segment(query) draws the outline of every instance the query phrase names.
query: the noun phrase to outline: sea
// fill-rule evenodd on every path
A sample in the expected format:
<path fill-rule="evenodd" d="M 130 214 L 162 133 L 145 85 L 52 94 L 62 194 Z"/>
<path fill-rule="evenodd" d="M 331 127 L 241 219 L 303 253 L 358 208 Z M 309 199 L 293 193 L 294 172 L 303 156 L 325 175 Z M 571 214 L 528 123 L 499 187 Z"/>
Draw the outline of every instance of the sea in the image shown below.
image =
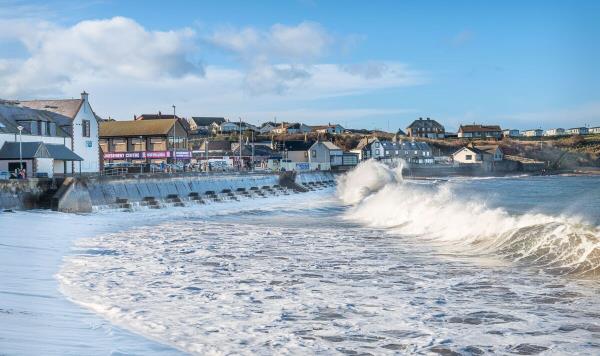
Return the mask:
<path fill-rule="evenodd" d="M 600 176 L 526 176 L 491 178 L 406 179 L 397 170 L 370 160 L 340 178 L 336 186 L 301 194 L 128 213 L 108 211 L 79 215 L 39 211 L 0 214 L 0 354 L 14 355 L 107 355 L 284 355 L 487 354 L 600 355 Z"/>

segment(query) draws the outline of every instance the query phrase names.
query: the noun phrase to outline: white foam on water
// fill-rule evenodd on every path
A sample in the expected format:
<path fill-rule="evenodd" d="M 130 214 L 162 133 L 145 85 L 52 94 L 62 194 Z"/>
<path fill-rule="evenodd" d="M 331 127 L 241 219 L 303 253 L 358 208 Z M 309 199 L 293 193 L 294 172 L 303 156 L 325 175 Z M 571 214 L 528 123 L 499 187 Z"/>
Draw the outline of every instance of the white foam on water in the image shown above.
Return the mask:
<path fill-rule="evenodd" d="M 138 219 L 162 218 L 154 223 L 80 240 L 58 275 L 64 293 L 73 300 L 93 310 L 115 324 L 193 354 L 301 354 L 368 353 L 372 354 L 451 353 L 518 353 L 533 354 L 541 352 L 595 354 L 600 348 L 594 337 L 600 331 L 597 288 L 576 280 L 568 280 L 502 265 L 480 263 L 477 259 L 442 255 L 430 246 L 454 245 L 454 239 L 386 233 L 401 227 L 380 220 L 375 229 L 356 225 L 363 220 L 341 220 L 343 211 L 331 190 L 270 199 L 215 204 L 157 212 L 152 211 L 118 215 Z M 369 189 L 355 191 L 347 195 L 352 202 L 349 218 L 380 193 L 398 183 L 398 175 L 382 172 L 386 185 L 366 180 Z M 422 189 L 437 190 L 440 183 L 419 184 Z"/>
<path fill-rule="evenodd" d="M 477 197 L 461 196 L 454 193 L 452 185 L 448 183 L 421 185 L 403 181 L 396 171 L 376 161 L 367 161 L 339 180 L 338 195 L 342 201 L 353 206 L 346 215 L 347 219 L 365 224 L 372 227 L 384 228 L 391 233 L 409 236 L 443 246 L 449 252 L 476 253 L 488 253 L 503 256 L 512 261 L 525 263 L 545 268 L 553 273 L 568 274 L 596 278 L 600 276 L 600 227 L 588 224 L 578 216 L 555 216 L 529 213 L 520 215 L 512 215 L 501 208 L 490 208 Z"/>

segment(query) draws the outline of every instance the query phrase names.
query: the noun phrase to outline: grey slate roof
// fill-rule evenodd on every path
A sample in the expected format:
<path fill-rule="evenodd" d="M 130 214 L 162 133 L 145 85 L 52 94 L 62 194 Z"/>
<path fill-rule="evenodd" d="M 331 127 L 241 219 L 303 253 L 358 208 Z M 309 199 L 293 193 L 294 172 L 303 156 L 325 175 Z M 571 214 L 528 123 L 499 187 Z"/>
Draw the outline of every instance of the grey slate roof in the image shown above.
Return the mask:
<path fill-rule="evenodd" d="M 414 141 L 404 141 L 396 143 L 391 141 L 380 141 L 381 145 L 383 149 L 392 150 L 408 150 L 431 151 L 430 146 L 426 142 Z"/>
<path fill-rule="evenodd" d="M 221 117 L 192 117 L 192 120 L 199 126 L 208 126 L 214 122 L 215 123 L 220 124 L 224 122 L 225 122 L 225 118 Z"/>
<path fill-rule="evenodd" d="M 287 149 L 289 151 L 306 151 L 316 142 L 314 141 L 292 140 L 288 140 L 290 141 L 277 141 L 275 142 L 275 146 L 278 150 L 282 151 Z"/>
<path fill-rule="evenodd" d="M 11 102 L 0 100 L 0 133 L 18 134 L 19 132 L 17 128 L 20 124 L 19 121 L 48 121 L 56 123 L 57 128 L 56 133 L 56 137 L 70 137 L 69 133 L 70 131 L 71 120 L 66 116 L 49 111 L 41 110 L 35 110 L 30 108 L 18 106 Z M 21 125 L 24 127 L 23 134 L 31 134 L 30 129 L 27 125 Z"/>
<path fill-rule="evenodd" d="M 444 129 L 443 125 L 442 125 L 435 120 L 428 118 L 427 119 L 419 118 L 418 120 L 414 120 L 407 128 L 413 129 L 414 130 L 418 128 L 422 128 L 426 129 L 437 128 L 441 130 L 445 130 Z"/>
<path fill-rule="evenodd" d="M 74 161 L 82 161 L 82 158 L 63 145 L 57 144 L 51 144 L 40 142 L 23 142 L 21 145 L 21 156 L 23 159 L 44 158 L 52 158 L 57 160 Z M 19 142 L 5 142 L 0 151 L 0 160 L 14 160 L 20 158 L 20 146 Z"/>
<path fill-rule="evenodd" d="M 19 101 L 21 106 L 26 107 L 33 109 L 50 111 L 67 117 L 71 119 L 75 118 L 75 117 L 83 103 L 83 99 L 62 99 L 60 100 L 31 100 Z"/>

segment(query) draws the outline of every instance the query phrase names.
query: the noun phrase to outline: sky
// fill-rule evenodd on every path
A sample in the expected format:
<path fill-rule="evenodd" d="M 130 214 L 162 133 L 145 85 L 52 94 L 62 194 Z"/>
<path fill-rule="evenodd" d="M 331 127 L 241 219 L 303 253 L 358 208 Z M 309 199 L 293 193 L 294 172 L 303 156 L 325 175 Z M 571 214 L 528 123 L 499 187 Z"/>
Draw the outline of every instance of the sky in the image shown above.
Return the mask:
<path fill-rule="evenodd" d="M 600 126 L 600 1 L 344 1 L 293 0 L 229 1 L 38 1 L 0 0 L 0 99 L 72 98 L 87 90 L 93 108 L 100 117 L 127 120 L 144 113 L 171 113 L 175 104 L 178 116 L 223 116 L 232 120 L 242 119 L 254 123 L 277 120 L 315 124 L 338 123 L 346 127 L 396 131 L 420 117 L 436 119 L 452 132 L 461 124 L 480 123 L 520 129 L 589 126 Z"/>

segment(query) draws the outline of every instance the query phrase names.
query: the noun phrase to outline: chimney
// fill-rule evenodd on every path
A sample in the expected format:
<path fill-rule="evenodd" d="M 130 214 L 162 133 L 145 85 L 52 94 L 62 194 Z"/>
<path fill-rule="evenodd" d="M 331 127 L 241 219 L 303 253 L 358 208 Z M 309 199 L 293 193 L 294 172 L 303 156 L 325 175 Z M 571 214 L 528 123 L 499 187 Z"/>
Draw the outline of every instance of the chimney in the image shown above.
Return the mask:
<path fill-rule="evenodd" d="M 81 94 L 81 99 L 84 101 L 88 101 L 88 93 L 84 91 Z"/>
<path fill-rule="evenodd" d="M 428 116 L 426 120 L 429 121 L 430 119 Z"/>

